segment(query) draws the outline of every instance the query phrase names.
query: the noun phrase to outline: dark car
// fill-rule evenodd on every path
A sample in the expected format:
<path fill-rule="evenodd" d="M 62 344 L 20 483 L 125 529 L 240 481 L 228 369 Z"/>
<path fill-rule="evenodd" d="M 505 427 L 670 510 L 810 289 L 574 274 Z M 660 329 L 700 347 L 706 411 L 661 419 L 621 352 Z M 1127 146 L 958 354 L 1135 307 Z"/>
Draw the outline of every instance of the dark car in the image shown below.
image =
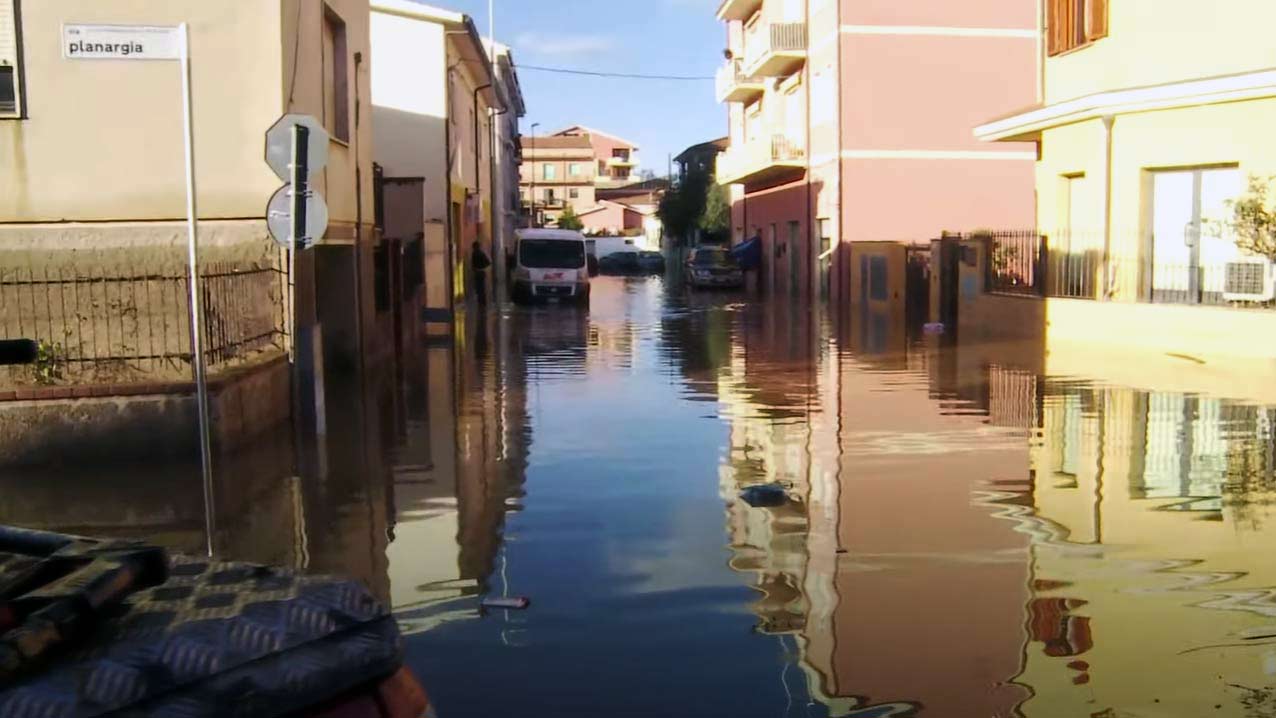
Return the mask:
<path fill-rule="evenodd" d="M 694 250 L 687 261 L 687 281 L 692 288 L 739 288 L 743 286 L 744 278 L 742 269 L 727 249 L 719 247 L 702 247 Z"/>
<path fill-rule="evenodd" d="M 599 269 L 602 274 L 613 275 L 631 275 L 640 273 L 641 269 L 638 251 L 619 251 L 606 255 L 599 260 Z"/>
<path fill-rule="evenodd" d="M 660 252 L 650 251 L 643 251 L 639 253 L 638 261 L 640 267 L 645 273 L 656 274 L 663 274 L 666 268 L 666 263 L 664 257 Z"/>

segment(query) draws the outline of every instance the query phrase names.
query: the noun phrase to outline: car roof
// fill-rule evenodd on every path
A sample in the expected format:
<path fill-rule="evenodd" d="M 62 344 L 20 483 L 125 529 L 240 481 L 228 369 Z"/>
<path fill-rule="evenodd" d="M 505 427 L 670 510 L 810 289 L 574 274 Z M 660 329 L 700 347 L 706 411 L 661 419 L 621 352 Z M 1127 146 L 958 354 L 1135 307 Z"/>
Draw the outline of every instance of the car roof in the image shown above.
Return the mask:
<path fill-rule="evenodd" d="M 572 230 L 550 229 L 524 229 L 517 232 L 519 239 L 533 239 L 556 240 L 581 241 L 585 240 L 584 236 L 580 232 Z"/>

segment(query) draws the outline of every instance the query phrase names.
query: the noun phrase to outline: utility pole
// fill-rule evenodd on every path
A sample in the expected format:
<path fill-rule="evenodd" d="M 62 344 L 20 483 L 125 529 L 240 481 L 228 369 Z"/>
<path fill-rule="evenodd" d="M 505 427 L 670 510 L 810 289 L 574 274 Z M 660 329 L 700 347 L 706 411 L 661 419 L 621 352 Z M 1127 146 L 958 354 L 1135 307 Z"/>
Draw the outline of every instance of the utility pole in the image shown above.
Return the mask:
<path fill-rule="evenodd" d="M 538 216 L 536 207 L 537 203 L 536 192 L 536 175 L 535 150 L 536 130 L 541 123 L 531 123 L 531 144 L 530 149 L 532 156 L 530 176 L 531 175 L 530 199 L 531 205 L 531 218 L 530 223 L 532 228 L 538 227 Z"/>

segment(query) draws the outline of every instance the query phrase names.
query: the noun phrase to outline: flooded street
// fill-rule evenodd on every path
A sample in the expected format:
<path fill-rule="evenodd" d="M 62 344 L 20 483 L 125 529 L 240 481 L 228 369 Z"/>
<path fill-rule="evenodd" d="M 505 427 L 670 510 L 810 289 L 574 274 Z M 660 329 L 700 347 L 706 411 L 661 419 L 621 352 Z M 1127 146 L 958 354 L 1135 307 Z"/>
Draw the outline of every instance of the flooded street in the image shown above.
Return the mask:
<path fill-rule="evenodd" d="M 1276 715 L 1276 476 L 1275 409 L 1246 399 L 1242 384 L 1227 398 L 1167 387 L 1126 388 L 1087 376 L 1049 375 L 1041 347 L 976 345 L 915 333 L 893 318 L 860 316 L 840 327 L 804 308 L 749 303 L 739 294 L 690 294 L 654 279 L 600 278 L 588 312 L 565 307 L 503 308 L 467 319 L 454 344 L 434 346 L 327 399 L 327 435 L 295 456 L 290 431 L 217 464 L 217 547 L 224 557 L 357 576 L 393 607 L 406 636 L 406 655 L 442 716 L 801 716 L 1072 717 Z M 123 467 L 80 466 L 68 463 L 2 475 L 0 522 L 97 535 L 139 535 L 196 553 L 203 544 L 198 468 L 186 463 Z M 744 487 L 775 483 L 786 493 L 779 505 L 754 507 L 739 498 Z M 479 610 L 484 596 L 530 597 L 527 610 Z"/>

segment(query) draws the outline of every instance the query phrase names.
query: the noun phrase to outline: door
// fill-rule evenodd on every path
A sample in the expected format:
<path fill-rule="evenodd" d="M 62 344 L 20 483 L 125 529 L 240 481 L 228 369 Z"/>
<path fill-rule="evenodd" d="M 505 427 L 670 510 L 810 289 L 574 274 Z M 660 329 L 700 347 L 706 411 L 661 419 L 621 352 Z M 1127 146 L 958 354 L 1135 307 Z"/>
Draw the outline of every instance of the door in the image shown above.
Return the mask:
<path fill-rule="evenodd" d="M 788 245 L 787 249 L 788 259 L 788 288 L 790 296 L 797 296 L 798 292 L 802 257 L 800 233 L 801 227 L 800 222 L 792 221 L 788 223 Z"/>
<path fill-rule="evenodd" d="M 1150 266 L 1152 302 L 1200 303 L 1206 296 L 1221 293 L 1224 263 L 1235 257 L 1237 253 L 1234 242 L 1223 235 L 1215 223 L 1228 215 L 1227 201 L 1238 196 L 1242 190 L 1242 177 L 1238 168 L 1164 171 L 1154 173 L 1152 239 Z"/>

